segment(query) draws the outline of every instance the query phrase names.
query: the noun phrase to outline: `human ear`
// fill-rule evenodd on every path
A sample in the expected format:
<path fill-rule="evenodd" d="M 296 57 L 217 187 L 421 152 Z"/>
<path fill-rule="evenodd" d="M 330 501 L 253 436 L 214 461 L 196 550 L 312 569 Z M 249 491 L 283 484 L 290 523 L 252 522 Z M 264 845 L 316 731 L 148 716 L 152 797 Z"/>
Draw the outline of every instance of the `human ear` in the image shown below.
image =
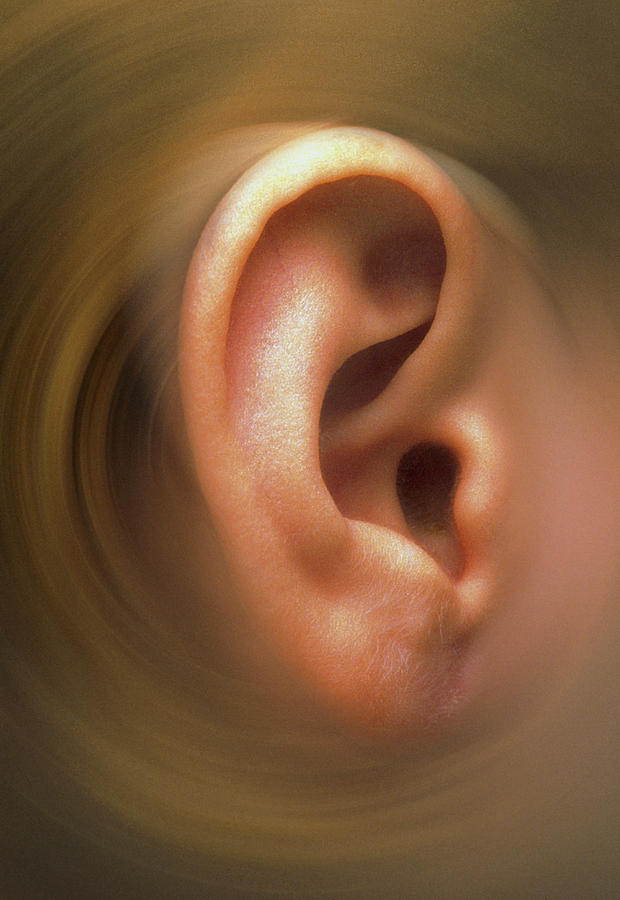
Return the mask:
<path fill-rule="evenodd" d="M 253 628 L 276 649 L 288 670 L 342 721 L 366 731 L 392 737 L 425 735 L 451 719 L 466 702 L 475 644 L 509 575 L 524 525 L 507 501 L 518 477 L 504 415 L 515 358 L 500 359 L 509 332 L 515 338 L 515 327 L 502 312 L 521 302 L 521 317 L 526 314 L 522 279 L 505 259 L 504 241 L 483 224 L 450 178 L 427 155 L 400 139 L 364 128 L 330 128 L 302 137 L 269 154 L 241 177 L 212 215 L 197 246 L 187 279 L 180 331 L 180 377 L 188 432 L 197 474 Z"/>

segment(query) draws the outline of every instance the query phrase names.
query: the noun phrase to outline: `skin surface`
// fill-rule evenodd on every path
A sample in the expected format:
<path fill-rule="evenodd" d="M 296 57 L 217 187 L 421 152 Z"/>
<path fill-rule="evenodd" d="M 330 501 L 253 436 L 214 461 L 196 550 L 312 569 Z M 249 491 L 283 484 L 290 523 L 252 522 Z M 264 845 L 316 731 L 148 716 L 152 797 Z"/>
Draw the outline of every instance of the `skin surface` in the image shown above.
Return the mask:
<path fill-rule="evenodd" d="M 414 147 L 375 130 L 324 129 L 277 149 L 245 174 L 217 208 L 197 246 L 186 285 L 180 332 L 180 375 L 190 443 L 199 480 L 228 553 L 258 646 L 272 646 L 283 661 L 283 680 L 297 677 L 339 721 L 391 743 L 419 740 L 453 725 L 479 726 L 477 707 L 505 710 L 507 699 L 529 689 L 544 693 L 563 672 L 569 645 L 574 652 L 588 636 L 580 605 L 598 578 L 588 612 L 591 624 L 606 616 L 607 592 L 613 581 L 619 533 L 615 502 L 620 479 L 615 453 L 619 415 L 604 404 L 583 344 L 554 313 L 540 261 L 498 197 L 480 217 L 442 172 Z M 592 546 L 598 549 L 595 576 L 588 565 Z M 392 353 L 395 340 L 401 347 L 395 364 Z M 402 477 L 404 459 L 413 469 Z M 567 632 L 555 627 L 561 615 Z"/>
<path fill-rule="evenodd" d="M 8 898 L 482 897 L 616 897 L 619 873 L 618 710 L 620 421 L 615 190 L 614 22 L 608 4 L 503 3 L 469 3 L 261 1 L 10 3 L 2 23 L 3 244 L 0 391 L 2 762 L 0 893 Z"/>

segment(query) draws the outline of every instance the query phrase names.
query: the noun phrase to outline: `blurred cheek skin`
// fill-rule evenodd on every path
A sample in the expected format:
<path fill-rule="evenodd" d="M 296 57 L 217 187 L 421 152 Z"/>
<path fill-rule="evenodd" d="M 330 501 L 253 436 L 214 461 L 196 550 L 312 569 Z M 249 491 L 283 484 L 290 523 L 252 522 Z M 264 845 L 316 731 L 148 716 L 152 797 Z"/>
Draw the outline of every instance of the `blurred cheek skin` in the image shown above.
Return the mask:
<path fill-rule="evenodd" d="M 544 354 L 524 353 L 518 366 L 523 375 L 520 440 L 514 443 L 520 476 L 514 479 L 512 501 L 520 509 L 513 546 L 521 546 L 523 554 L 515 567 L 513 584 L 508 583 L 483 633 L 471 674 L 480 692 L 481 705 L 491 710 L 504 703 L 514 703 L 513 716 L 530 708 L 531 713 L 579 679 L 597 657 L 602 636 L 617 627 L 620 529 L 617 499 L 620 494 L 620 406 L 617 395 L 620 359 L 609 322 L 599 321 L 593 310 L 602 305 L 596 294 L 597 279 L 593 277 L 591 291 L 580 299 L 581 306 L 592 310 L 594 315 L 573 323 L 569 334 L 552 324 L 547 342 L 541 322 L 531 334 Z M 504 395 L 517 421 L 519 416 L 507 390 Z"/>

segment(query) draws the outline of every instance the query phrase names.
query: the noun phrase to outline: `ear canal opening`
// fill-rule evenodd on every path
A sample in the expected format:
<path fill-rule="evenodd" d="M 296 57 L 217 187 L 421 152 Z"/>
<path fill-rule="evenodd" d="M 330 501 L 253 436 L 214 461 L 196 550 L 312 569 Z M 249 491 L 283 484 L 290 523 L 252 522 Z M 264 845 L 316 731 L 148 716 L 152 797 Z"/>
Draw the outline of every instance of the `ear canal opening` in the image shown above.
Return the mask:
<path fill-rule="evenodd" d="M 427 322 L 393 338 L 373 345 L 360 351 L 349 358 L 336 372 L 329 383 L 323 402 L 321 414 L 321 427 L 328 426 L 331 420 L 369 404 L 382 393 L 404 363 L 423 341 L 431 326 L 431 322 Z"/>
<path fill-rule="evenodd" d="M 423 442 L 412 447 L 402 458 L 397 471 L 396 486 L 397 495 L 405 521 L 414 539 L 452 575 L 458 574 L 461 567 L 461 553 L 453 513 L 453 505 L 460 474 L 460 466 L 454 453 L 447 447 L 431 442 Z"/>

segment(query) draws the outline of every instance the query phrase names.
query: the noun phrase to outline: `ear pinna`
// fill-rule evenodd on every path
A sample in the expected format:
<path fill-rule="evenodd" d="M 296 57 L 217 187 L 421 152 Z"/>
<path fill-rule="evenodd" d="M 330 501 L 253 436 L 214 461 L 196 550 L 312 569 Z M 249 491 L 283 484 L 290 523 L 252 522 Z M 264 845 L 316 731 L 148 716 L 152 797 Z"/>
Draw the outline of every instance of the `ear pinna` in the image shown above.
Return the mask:
<path fill-rule="evenodd" d="M 451 180 L 430 158 L 402 140 L 363 128 L 324 129 L 283 146 L 246 172 L 219 204 L 199 241 L 187 280 L 181 326 L 180 371 L 188 431 L 198 476 L 254 627 L 277 650 L 287 668 L 338 718 L 363 730 L 393 736 L 422 734 L 444 722 L 464 700 L 472 639 L 492 604 L 502 562 L 495 549 L 504 546 L 501 511 L 509 462 L 493 404 L 497 402 L 486 359 L 494 321 L 492 292 L 487 280 L 494 251 L 490 237 Z"/>

